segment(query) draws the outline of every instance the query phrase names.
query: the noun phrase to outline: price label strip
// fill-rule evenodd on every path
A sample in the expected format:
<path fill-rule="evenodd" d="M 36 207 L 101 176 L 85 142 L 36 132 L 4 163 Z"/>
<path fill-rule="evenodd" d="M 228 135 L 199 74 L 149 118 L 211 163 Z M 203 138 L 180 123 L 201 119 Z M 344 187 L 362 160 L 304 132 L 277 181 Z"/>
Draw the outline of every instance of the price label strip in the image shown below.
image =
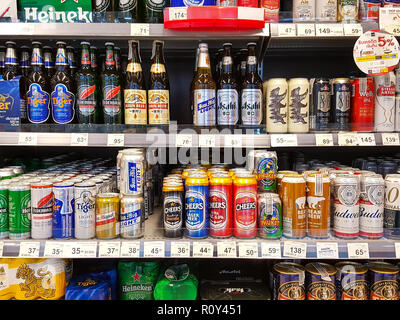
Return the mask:
<path fill-rule="evenodd" d="M 187 20 L 187 8 L 185 7 L 175 7 L 177 8 L 170 7 L 169 9 L 168 7 L 169 13 L 169 19 L 170 21 L 179 20 Z"/>
<path fill-rule="evenodd" d="M 217 256 L 220 257 L 231 258 L 235 258 L 237 257 L 236 246 L 236 242 L 234 241 L 222 241 L 217 243 Z"/>
<path fill-rule="evenodd" d="M 192 135 L 184 134 L 177 134 L 176 137 L 176 147 L 185 147 L 189 148 L 192 147 L 192 142 L 193 138 Z"/>
<path fill-rule="evenodd" d="M 193 257 L 204 258 L 208 258 L 213 257 L 214 249 L 214 247 L 212 243 L 208 242 L 193 242 Z"/>
<path fill-rule="evenodd" d="M 258 243 L 256 242 L 241 242 L 238 244 L 239 252 L 239 257 L 242 258 L 257 258 L 259 257 L 258 248 Z"/>
<path fill-rule="evenodd" d="M 316 27 L 316 36 L 323 37 L 333 37 L 342 36 L 344 35 L 343 30 L 343 25 L 341 24 L 317 24 Z"/>
<path fill-rule="evenodd" d="M 333 137 L 333 135 L 331 134 L 315 134 L 316 144 L 316 146 L 334 146 Z"/>
<path fill-rule="evenodd" d="M 112 147 L 124 147 L 125 143 L 124 139 L 125 135 L 123 134 L 108 134 L 107 137 L 107 146 Z"/>
<path fill-rule="evenodd" d="M 359 146 L 375 146 L 376 144 L 375 139 L 375 135 L 372 133 L 358 133 L 357 136 L 357 141 Z"/>
<path fill-rule="evenodd" d="M 382 140 L 382 144 L 385 145 L 391 146 L 396 145 L 400 145 L 399 134 L 397 133 L 383 133 L 381 134 Z"/>
<path fill-rule="evenodd" d="M 123 241 L 121 244 L 121 248 L 120 249 L 121 253 L 121 257 L 132 257 L 139 258 L 140 256 L 140 242 Z"/>
<path fill-rule="evenodd" d="M 351 259 L 369 259 L 369 250 L 368 243 L 349 243 L 347 244 L 348 250 L 348 258 Z"/>
<path fill-rule="evenodd" d="M 156 241 L 152 242 L 144 242 L 144 250 L 143 255 L 145 258 L 148 257 L 154 258 L 157 257 L 165 257 L 165 246 L 164 242 L 159 241 Z"/>
<path fill-rule="evenodd" d="M 344 28 L 344 35 L 347 36 L 359 37 L 360 36 L 363 34 L 363 29 L 361 25 L 362 24 L 343 24 Z"/>
<path fill-rule="evenodd" d="M 297 24 L 297 36 L 304 37 L 313 37 L 316 35 L 315 30 L 315 25 L 313 24 Z"/>
<path fill-rule="evenodd" d="M 108 242 L 99 242 L 99 258 L 115 258 L 120 256 L 120 252 L 121 242 L 119 241 L 112 241 Z"/>
<path fill-rule="evenodd" d="M 338 142 L 339 146 L 357 146 L 358 142 L 357 140 L 357 136 L 353 133 L 339 133 L 338 136 Z"/>
<path fill-rule="evenodd" d="M 298 146 L 297 135 L 295 134 L 281 134 L 283 135 L 276 134 L 272 134 L 271 137 L 271 146 L 274 147 L 283 147 Z"/>
<path fill-rule="evenodd" d="M 171 257 L 190 257 L 190 242 L 171 242 Z"/>
<path fill-rule="evenodd" d="M 281 247 L 280 242 L 262 242 L 261 245 L 261 252 L 262 258 L 273 258 L 280 259 L 281 257 Z"/>
<path fill-rule="evenodd" d="M 338 249 L 338 243 L 334 242 L 333 243 L 323 242 L 318 242 L 316 243 L 317 253 L 317 258 L 320 259 L 337 259 L 339 258 Z"/>
<path fill-rule="evenodd" d="M 242 135 L 226 135 L 224 138 L 224 145 L 225 147 L 238 148 L 242 148 Z"/>
<path fill-rule="evenodd" d="M 64 246 L 64 253 L 66 258 L 96 258 L 97 256 L 97 242 L 67 242 Z"/>
<path fill-rule="evenodd" d="M 296 25 L 294 24 L 281 23 L 279 24 L 278 25 L 278 36 L 281 37 L 296 37 Z"/>
<path fill-rule="evenodd" d="M 150 34 L 150 24 L 138 23 L 133 23 L 135 24 L 131 24 L 131 36 L 149 36 Z"/>
<path fill-rule="evenodd" d="M 37 135 L 36 133 L 22 132 L 20 132 L 18 138 L 18 144 L 21 145 L 37 145 Z"/>
<path fill-rule="evenodd" d="M 71 136 L 71 146 L 88 146 L 88 133 L 72 133 Z"/>
<path fill-rule="evenodd" d="M 305 259 L 306 258 L 307 248 L 307 243 L 302 242 L 286 241 L 284 243 L 284 249 L 283 256 L 286 257 L 290 257 L 294 258 Z"/>
<path fill-rule="evenodd" d="M 64 255 L 64 243 L 60 242 L 47 241 L 45 244 L 45 246 L 44 257 L 51 258 L 62 258 Z"/>
<path fill-rule="evenodd" d="M 214 148 L 216 144 L 216 136 L 214 135 L 199 135 L 199 147 L 204 148 Z"/>
<path fill-rule="evenodd" d="M 40 253 L 40 242 L 34 242 L 28 241 L 26 242 L 24 241 L 20 243 L 20 246 L 19 257 L 36 258 L 38 258 Z"/>

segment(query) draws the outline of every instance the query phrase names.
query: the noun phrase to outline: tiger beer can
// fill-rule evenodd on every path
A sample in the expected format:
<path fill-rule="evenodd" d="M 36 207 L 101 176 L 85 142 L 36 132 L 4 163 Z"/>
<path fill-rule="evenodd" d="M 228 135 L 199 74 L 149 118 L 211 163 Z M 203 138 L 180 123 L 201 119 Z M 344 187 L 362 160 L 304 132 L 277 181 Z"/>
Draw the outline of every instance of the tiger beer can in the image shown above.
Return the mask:
<path fill-rule="evenodd" d="M 258 237 L 266 239 L 280 239 L 282 235 L 282 210 L 281 201 L 278 194 L 267 192 L 257 194 L 257 206 L 258 228 Z"/>
<path fill-rule="evenodd" d="M 266 117 L 267 133 L 286 133 L 288 130 L 288 115 L 289 111 L 288 104 L 288 84 L 286 78 L 275 78 L 268 80 L 266 87 Z"/>
<path fill-rule="evenodd" d="M 120 190 L 122 194 L 127 195 L 142 195 L 144 191 L 144 187 L 145 157 L 144 153 L 142 149 L 130 150 L 125 150 L 121 158 L 121 183 Z"/>
<path fill-rule="evenodd" d="M 289 80 L 288 88 L 289 92 L 289 105 L 288 128 L 288 132 L 293 133 L 305 133 L 309 131 L 309 111 L 310 89 L 309 83 L 308 79 L 304 78 L 294 78 Z"/>
<path fill-rule="evenodd" d="M 40 182 L 31 184 L 31 237 L 34 239 L 48 239 L 52 237 L 52 229 L 53 207 L 54 194 L 53 193 L 53 184 L 46 182 Z"/>
<path fill-rule="evenodd" d="M 96 203 L 96 186 L 94 182 L 83 182 L 74 184 L 74 195 L 75 201 L 74 205 L 75 223 L 75 239 L 91 239 L 95 237 L 96 233 L 96 209 L 95 211 Z"/>
<path fill-rule="evenodd" d="M 395 127 L 394 120 L 395 122 L 395 76 L 393 72 L 388 72 L 390 73 L 380 76 L 374 77 L 375 89 L 375 106 L 374 127 L 374 131 L 379 132 L 390 132 L 394 131 Z"/>
<path fill-rule="evenodd" d="M 331 87 L 330 80 L 326 78 L 319 78 L 315 79 L 311 79 L 310 82 L 311 93 L 310 102 L 310 113 L 309 117 L 310 121 L 310 131 L 323 131 L 328 130 L 328 126 L 330 121 L 331 111 Z"/>
<path fill-rule="evenodd" d="M 337 270 L 336 277 L 337 300 L 368 300 L 368 279 L 367 274 L 368 270 L 367 266 L 357 262 L 344 261 L 334 264 Z"/>
<path fill-rule="evenodd" d="M 315 20 L 316 2 L 321 0 L 306 0 L 308 1 L 300 0 L 293 0 L 293 22 L 304 22 L 306 21 L 311 22 Z"/>
<path fill-rule="evenodd" d="M 388 174 L 385 178 L 385 193 L 384 216 L 384 229 L 385 237 L 393 239 L 400 239 L 400 174 Z"/>
<path fill-rule="evenodd" d="M 275 151 L 257 150 L 255 154 L 254 163 L 255 161 L 254 169 L 253 173 L 256 175 L 257 181 L 257 186 L 259 191 L 263 191 L 276 192 L 276 177 L 278 169 L 277 162 L 277 155 Z"/>
<path fill-rule="evenodd" d="M 316 21 L 319 22 L 336 22 L 337 20 L 337 0 L 316 0 Z"/>

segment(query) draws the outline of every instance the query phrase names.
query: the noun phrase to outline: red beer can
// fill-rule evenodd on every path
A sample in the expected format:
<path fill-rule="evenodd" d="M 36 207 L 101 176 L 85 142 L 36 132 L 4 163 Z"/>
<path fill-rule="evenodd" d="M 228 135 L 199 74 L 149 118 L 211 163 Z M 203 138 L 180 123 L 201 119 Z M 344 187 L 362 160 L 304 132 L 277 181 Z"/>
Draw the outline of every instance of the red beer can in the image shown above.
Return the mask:
<path fill-rule="evenodd" d="M 210 228 L 210 236 L 218 238 L 223 238 L 232 236 L 233 231 L 232 228 L 232 218 L 233 212 L 232 208 L 233 196 L 233 181 L 231 176 L 227 173 L 215 173 L 210 177 L 209 194 L 209 206 Z"/>
<path fill-rule="evenodd" d="M 238 6 L 245 7 L 252 7 L 257 8 L 259 7 L 258 2 L 258 0 L 238 0 L 237 3 Z"/>
<path fill-rule="evenodd" d="M 257 234 L 257 181 L 255 175 L 248 173 L 240 173 L 235 177 L 233 186 L 234 220 L 233 224 L 234 228 L 234 236 L 240 238 L 255 238 Z"/>
<path fill-rule="evenodd" d="M 351 114 L 352 131 L 372 131 L 374 126 L 374 82 L 372 78 L 368 77 L 369 78 L 356 78 L 351 81 L 352 87 Z"/>

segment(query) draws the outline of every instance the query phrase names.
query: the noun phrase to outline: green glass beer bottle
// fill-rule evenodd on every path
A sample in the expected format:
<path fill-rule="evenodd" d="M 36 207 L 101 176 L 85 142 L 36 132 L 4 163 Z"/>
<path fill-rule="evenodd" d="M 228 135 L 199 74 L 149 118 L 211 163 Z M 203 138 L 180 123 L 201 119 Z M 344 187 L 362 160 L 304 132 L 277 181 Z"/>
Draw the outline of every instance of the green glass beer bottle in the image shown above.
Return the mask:
<path fill-rule="evenodd" d="M 145 0 L 141 1 L 143 7 L 143 11 L 144 22 L 149 23 L 162 23 L 164 22 L 163 15 L 163 11 L 167 4 L 167 0 Z"/>

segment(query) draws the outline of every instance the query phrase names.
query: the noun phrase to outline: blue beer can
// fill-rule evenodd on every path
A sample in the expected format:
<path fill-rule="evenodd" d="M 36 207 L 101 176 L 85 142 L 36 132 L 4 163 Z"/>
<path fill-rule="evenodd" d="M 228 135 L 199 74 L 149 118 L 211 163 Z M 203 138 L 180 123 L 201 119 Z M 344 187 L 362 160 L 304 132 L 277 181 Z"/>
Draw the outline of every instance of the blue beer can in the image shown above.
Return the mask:
<path fill-rule="evenodd" d="M 196 7 L 205 6 L 214 6 L 215 4 L 215 0 L 171 0 L 171 7 L 183 7 L 198 6 Z"/>
<path fill-rule="evenodd" d="M 53 238 L 58 239 L 68 239 L 73 237 L 74 231 L 74 186 L 73 182 L 64 181 L 66 182 L 55 183 L 53 187 L 54 200 L 53 215 Z"/>

